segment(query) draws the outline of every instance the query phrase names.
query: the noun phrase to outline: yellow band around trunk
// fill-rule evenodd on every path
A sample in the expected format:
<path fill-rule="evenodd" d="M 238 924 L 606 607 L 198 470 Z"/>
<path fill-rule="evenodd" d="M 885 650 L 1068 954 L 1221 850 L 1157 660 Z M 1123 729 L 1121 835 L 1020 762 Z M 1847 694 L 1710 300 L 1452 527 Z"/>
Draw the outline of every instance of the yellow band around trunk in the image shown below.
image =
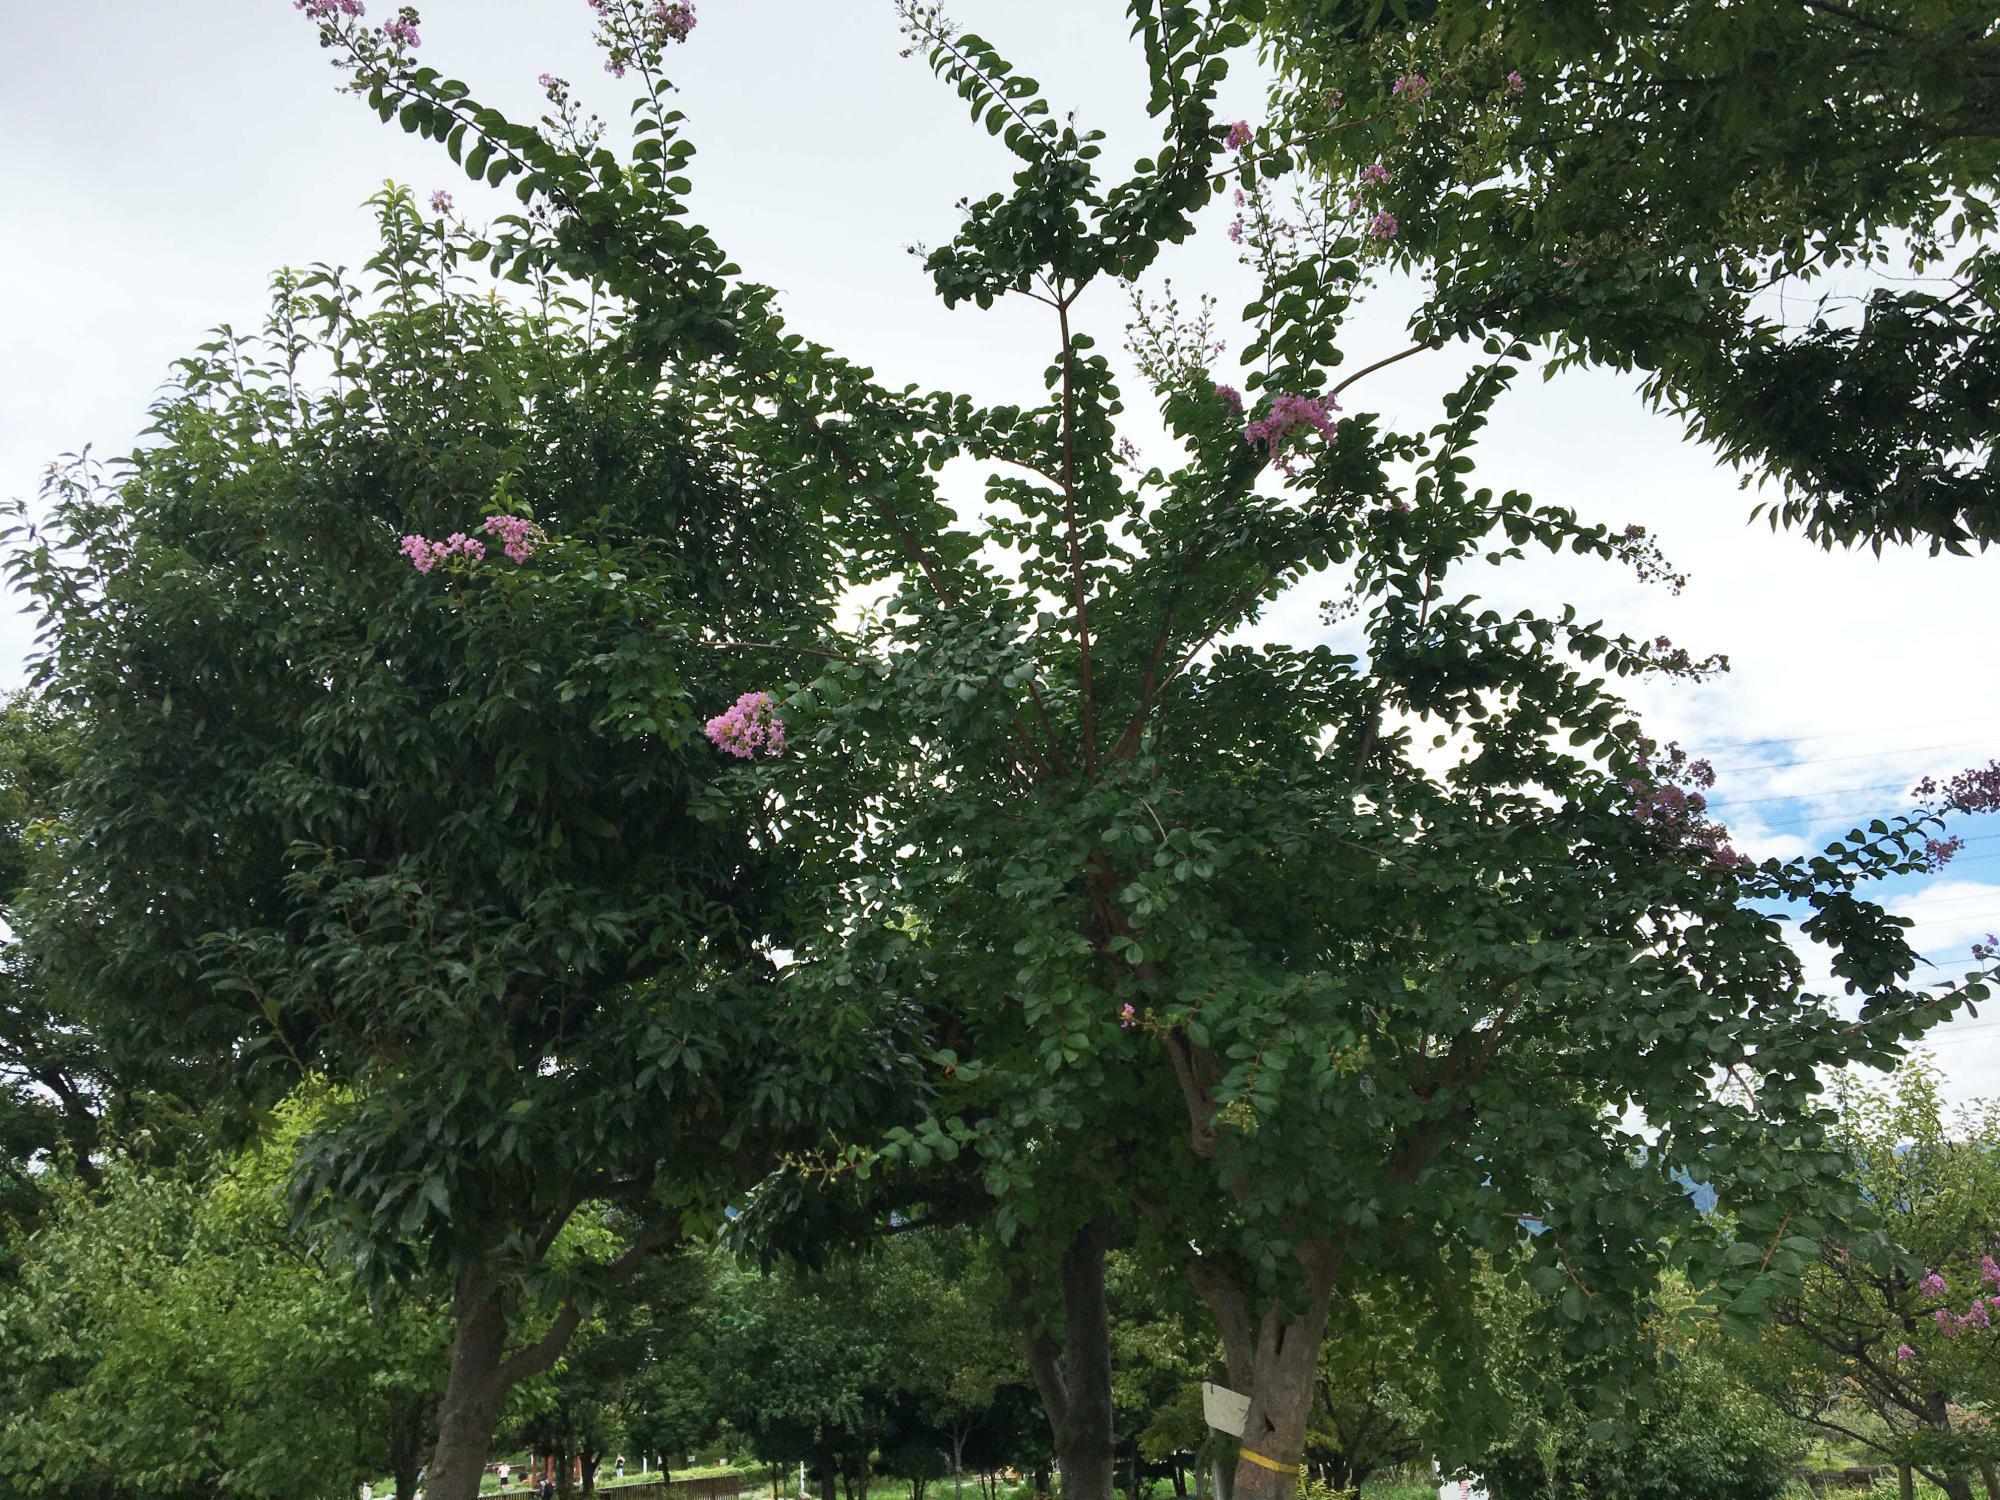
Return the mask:
<path fill-rule="evenodd" d="M 1239 1448 L 1240 1457 L 1262 1467 L 1275 1472 L 1289 1474 L 1298 1474 L 1299 1465 L 1281 1463 L 1246 1448 Z"/>

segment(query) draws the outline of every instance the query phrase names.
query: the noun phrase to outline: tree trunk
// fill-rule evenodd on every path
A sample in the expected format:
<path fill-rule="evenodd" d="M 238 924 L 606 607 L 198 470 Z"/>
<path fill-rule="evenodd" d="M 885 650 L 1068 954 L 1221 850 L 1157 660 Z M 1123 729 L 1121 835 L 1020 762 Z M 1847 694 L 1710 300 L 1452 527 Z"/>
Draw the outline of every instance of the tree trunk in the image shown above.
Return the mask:
<path fill-rule="evenodd" d="M 440 1404 L 438 1434 L 424 1484 L 428 1500 L 475 1500 L 507 1388 L 502 1376 L 506 1328 L 504 1311 L 497 1292 L 487 1288 L 476 1264 L 463 1268 L 454 1300 L 455 1327 L 445 1392 Z"/>
<path fill-rule="evenodd" d="M 953 1429 L 953 1442 L 952 1461 L 954 1484 L 954 1500 L 963 1500 L 963 1446 L 967 1434 L 965 1426 L 961 1425 Z"/>
<path fill-rule="evenodd" d="M 395 1500 L 414 1500 L 425 1456 L 424 1445 L 432 1418 L 432 1403 L 427 1399 L 392 1399 L 387 1410 L 389 1464 L 395 1491 Z"/>
<path fill-rule="evenodd" d="M 1914 1500 L 1914 1478 L 1911 1466 L 1905 1462 L 1897 1465 L 1898 1477 L 1899 1500 Z"/>
<path fill-rule="evenodd" d="M 1191 1273 L 1196 1286 L 1217 1314 L 1232 1382 L 1251 1402 L 1228 1492 L 1232 1500 L 1290 1500 L 1297 1482 L 1317 1370 L 1340 1255 L 1335 1245 L 1316 1240 L 1294 1250 L 1305 1273 L 1305 1306 L 1289 1311 L 1275 1306 L 1256 1324 L 1252 1341 L 1248 1297 L 1241 1282 L 1218 1260 L 1206 1257 Z"/>
<path fill-rule="evenodd" d="M 1979 1469 L 1988 1500 L 2000 1500 L 2000 1472 L 1996 1472 L 1996 1466 L 1991 1459 L 1980 1459 Z"/>
<path fill-rule="evenodd" d="M 1064 1330 L 1060 1344 L 1030 1321 L 1026 1329 L 1028 1361 L 1051 1425 L 1063 1500 L 1115 1500 L 1115 1476 L 1109 1323 L 1104 1274 L 1111 1227 L 1107 1216 L 1099 1219 L 1078 1232 L 1061 1257 L 1060 1274 Z"/>
<path fill-rule="evenodd" d="M 1962 1473 L 1945 1473 L 1939 1477 L 1938 1484 L 1948 1500 L 1975 1500 L 1971 1482 Z"/>
<path fill-rule="evenodd" d="M 596 1491 L 596 1476 L 602 1461 L 602 1454 L 584 1456 L 582 1460 L 582 1495 L 587 1496 L 594 1496 Z"/>

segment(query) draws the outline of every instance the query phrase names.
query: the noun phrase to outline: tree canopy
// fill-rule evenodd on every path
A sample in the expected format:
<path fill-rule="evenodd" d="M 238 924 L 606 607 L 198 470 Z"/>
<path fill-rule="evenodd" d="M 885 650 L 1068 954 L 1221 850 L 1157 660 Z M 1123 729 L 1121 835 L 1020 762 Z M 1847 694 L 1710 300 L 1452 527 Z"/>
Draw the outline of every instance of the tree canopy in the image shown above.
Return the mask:
<path fill-rule="evenodd" d="M 1557 356 L 1641 373 L 1647 393 L 1754 478 L 1780 487 L 1768 515 L 1829 544 L 1921 543 L 1956 552 L 2000 540 L 1992 414 L 2000 397 L 2000 246 L 1994 241 L 2000 173 L 2000 25 L 1982 0 L 1759 0 L 1719 7 L 1700 0 L 1386 0 L 1271 0 L 1262 24 L 1284 76 L 1272 124 L 1332 178 L 1393 220 L 1398 261 L 1432 280 L 1418 332 L 1433 339 L 1504 330 Z M 1396 78 L 1422 80 L 1409 109 L 1378 106 Z"/>

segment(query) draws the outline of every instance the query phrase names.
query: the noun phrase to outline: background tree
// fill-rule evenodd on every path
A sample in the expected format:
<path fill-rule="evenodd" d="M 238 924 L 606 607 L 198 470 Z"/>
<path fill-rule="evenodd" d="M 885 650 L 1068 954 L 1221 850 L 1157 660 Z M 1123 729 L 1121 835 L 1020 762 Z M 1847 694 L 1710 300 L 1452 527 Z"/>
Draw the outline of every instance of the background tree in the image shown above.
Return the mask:
<path fill-rule="evenodd" d="M 1879 0 L 1801 4 L 1772 0 L 1720 7 L 1683 0 L 1623 0 L 1592 6 L 1523 0 L 1271 0 L 1263 24 L 1286 79 L 1277 96 L 1277 131 L 1395 223 L 1397 260 L 1432 277 L 1431 296 L 1413 324 L 1422 340 L 1502 332 L 1549 349 L 1556 365 L 1588 361 L 1642 374 L 1647 395 L 1745 469 L 1783 486 L 1769 514 L 1825 543 L 1923 542 L 1956 552 L 2000 539 L 1991 418 L 2000 392 L 2000 260 L 1994 206 L 2000 182 L 2000 26 L 1980 0 Z M 1416 109 L 1380 109 L 1377 103 L 1400 76 L 1423 80 Z"/>
<path fill-rule="evenodd" d="M 1994 1415 L 2000 1408 L 2000 1341 L 1992 1331 L 2000 1304 L 2000 1120 L 1989 1105 L 1950 1121 L 1942 1108 L 1935 1069 L 1921 1062 L 1905 1065 L 1885 1087 L 1843 1081 L 1837 1142 L 1869 1198 L 1883 1213 L 1879 1239 L 1831 1238 L 1796 1296 L 1778 1306 L 1775 1325 L 1744 1364 L 1747 1379 L 1789 1417 L 1901 1467 L 1906 1489 L 1914 1468 L 1955 1500 L 1971 1500 L 1976 1473 L 1990 1498 L 1998 1493 Z"/>
<path fill-rule="evenodd" d="M 1013 1446 L 1008 1397 L 1027 1394 L 1030 1383 L 1003 1267 L 991 1247 L 973 1232 L 932 1231 L 897 1235 L 880 1250 L 881 1278 L 877 1313 L 895 1333 L 893 1363 L 900 1391 L 903 1434 L 896 1445 L 913 1484 L 930 1470 L 918 1456 L 925 1447 L 936 1448 L 946 1460 L 943 1472 L 929 1477 L 952 1478 L 954 1500 L 961 1500 L 968 1456 L 985 1469 L 1008 1457 L 1035 1466 Z"/>
<path fill-rule="evenodd" d="M 99 1193 L 73 1178 L 53 1189 L 57 1209 L 25 1250 L 17 1284 L 0 1297 L 0 1458 L 11 1492 L 75 1496 L 344 1497 L 381 1472 L 394 1474 L 398 1500 L 414 1495 L 442 1379 L 446 1326 L 439 1303 L 412 1292 L 373 1300 L 321 1234 L 303 1233 L 291 1224 L 285 1192 L 299 1137 L 326 1106 L 326 1096 L 303 1095 L 279 1109 L 264 1137 L 246 1152 L 222 1157 L 197 1177 L 123 1157 L 107 1163 Z"/>
<path fill-rule="evenodd" d="M 1417 1461 L 1460 1454 L 1475 1446 L 1483 1422 L 1491 1423 L 1488 1332 L 1463 1289 L 1421 1281 L 1370 1288 L 1343 1298 L 1336 1308 L 1318 1361 L 1305 1460 L 1337 1495 L 1359 1495 L 1372 1476 Z M 1478 1278 L 1482 1284 L 1498 1274 L 1486 1268 Z"/>
<path fill-rule="evenodd" d="M 713 1337 L 721 1362 L 721 1409 L 732 1426 L 746 1434 L 759 1458 L 780 1465 L 804 1464 L 822 1500 L 856 1500 L 865 1493 L 873 1453 L 886 1445 L 893 1449 L 892 1413 L 894 1405 L 893 1330 L 877 1320 L 878 1305 L 864 1267 L 845 1263 L 814 1276 L 787 1266 L 764 1271 L 742 1266 L 726 1266 L 718 1274 Z"/>
<path fill-rule="evenodd" d="M 1177 1497 L 1187 1495 L 1189 1469 L 1199 1474 L 1203 1457 L 1214 1456 L 1201 1402 L 1200 1384 L 1222 1377 L 1221 1351 L 1212 1321 L 1184 1277 L 1169 1270 L 1163 1278 L 1158 1259 L 1115 1250 L 1107 1258 L 1106 1281 L 1110 1318 L 1113 1400 L 1125 1486 L 1130 1500 L 1139 1500 L 1144 1480 L 1164 1474 Z"/>

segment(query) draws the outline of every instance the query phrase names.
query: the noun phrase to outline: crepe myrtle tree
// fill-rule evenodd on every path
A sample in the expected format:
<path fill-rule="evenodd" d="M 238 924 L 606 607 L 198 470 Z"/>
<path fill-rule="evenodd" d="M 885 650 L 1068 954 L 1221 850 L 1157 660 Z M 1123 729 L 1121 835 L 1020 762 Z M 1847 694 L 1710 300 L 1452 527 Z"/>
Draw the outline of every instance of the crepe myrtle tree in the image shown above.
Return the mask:
<path fill-rule="evenodd" d="M 1647 395 L 1748 471 L 1778 482 L 1767 516 L 1827 544 L 1918 543 L 1959 553 L 2000 539 L 1993 447 L 2000 396 L 2000 253 L 1994 209 L 2000 182 L 2000 21 L 1985 0 L 1866 0 L 1855 2 L 1620 0 L 1587 6 L 1526 0 L 1271 0 L 1262 28 L 1280 67 L 1273 112 L 1320 170 L 1398 221 L 1398 254 L 1432 275 L 1433 316 L 1457 335 L 1503 331 L 1549 348 L 1559 359 L 1640 372 Z M 1399 75 L 1424 82 L 1416 109 L 1378 112 L 1371 106 Z"/>
<path fill-rule="evenodd" d="M 859 995 L 802 1013 L 777 991 L 775 953 L 794 942 L 796 860 L 776 836 L 752 767 L 727 781 L 699 723 L 765 622 L 825 624 L 831 580 L 805 496 L 754 493 L 745 480 L 784 459 L 726 431 L 733 406 L 719 369 L 635 363 L 612 315 L 543 277 L 512 304 L 463 285 L 464 228 L 397 189 L 378 198 L 384 245 L 359 280 L 327 267 L 280 278 L 269 324 L 206 344 L 153 409 L 148 446 L 109 469 L 84 461 L 56 469 L 35 517 L 16 530 L 12 575 L 42 610 L 39 690 L 85 729 L 66 790 L 69 856 L 50 897 L 88 942 L 96 1009 L 121 1042 L 194 1067 L 220 1059 L 256 1091 L 314 1072 L 339 1085 L 337 1100 L 300 1148 L 299 1211 L 331 1223 L 367 1275 L 435 1278 L 451 1288 L 453 1340 L 426 1490 L 439 1500 L 472 1496 L 509 1389 L 557 1360 L 599 1289 L 655 1250 L 712 1231 L 729 1199 L 826 1128 L 853 1129 L 898 1089 L 891 1008 Z M 628 1229 L 614 1254 L 555 1254 L 572 1217 L 615 1210 Z"/>
<path fill-rule="evenodd" d="M 1941 1105 L 1935 1066 L 1920 1058 L 1879 1088 L 1842 1080 L 1835 1137 L 1882 1216 L 1881 1235 L 1858 1241 L 1830 1240 L 1796 1292 L 1777 1306 L 1774 1324 L 1738 1361 L 1749 1384 L 1790 1417 L 1901 1467 L 1906 1493 L 1914 1469 L 1954 1500 L 1971 1500 L 1976 1472 L 1988 1497 L 2000 1493 L 2000 1448 L 1989 1417 L 2000 1369 L 2000 1162 L 1994 1149 L 1999 1122 L 1989 1101 L 1950 1118 Z"/>
<path fill-rule="evenodd" d="M 796 335 L 684 212 L 691 156 L 663 69 L 688 29 L 638 0 L 601 0 L 600 38 L 642 85 L 629 161 L 547 80 L 552 112 L 536 126 L 510 122 L 338 7 L 316 8 L 323 40 L 383 117 L 430 136 L 531 207 L 486 244 L 507 275 L 554 263 L 629 302 L 633 344 L 728 361 L 756 397 L 743 429 L 794 458 L 765 476 L 773 494 L 835 490 L 827 524 L 855 585 L 883 585 L 883 604 L 780 690 L 768 666 L 735 711 L 719 696 L 715 742 L 782 786 L 787 841 L 818 848 L 830 919 L 799 939 L 785 982 L 823 1003 L 864 990 L 910 995 L 932 1020 L 934 1111 L 917 1126 L 789 1162 L 795 1180 L 880 1170 L 901 1181 L 959 1161 L 1043 1280 L 1025 1289 L 1031 1369 L 1051 1414 L 1066 1494 L 1107 1497 L 1113 1477 L 1103 1256 L 1133 1234 L 1182 1264 L 1218 1316 L 1231 1379 L 1252 1401 L 1235 1486 L 1253 1500 L 1289 1493 L 1304 1443 L 1320 1340 L 1335 1296 L 1415 1265 L 1467 1272 L 1480 1252 L 1520 1253 L 1548 1304 L 1545 1336 L 1599 1349 L 1635 1320 L 1669 1261 L 1743 1323 L 1788 1287 L 1852 1197 L 1817 1101 L 1822 1069 L 1886 1060 L 1982 987 L 1918 988 L 1903 929 L 1859 893 L 1867 878 L 1931 867 L 1940 806 L 1870 826 L 1799 862 L 1751 864 L 1705 813 L 1706 766 L 1648 740 L 1610 686 L 1618 677 L 1710 667 L 1668 642 L 1630 640 L 1561 607 L 1502 614 L 1467 590 L 1533 554 L 1573 554 L 1673 579 L 1646 535 L 1469 483 L 1470 447 L 1527 350 L 1498 335 L 1455 351 L 1472 366 L 1426 431 L 1340 404 L 1373 371 L 1453 341 L 1444 322 L 1346 372 L 1345 315 L 1399 231 L 1394 213 L 1307 179 L 1296 210 L 1279 206 L 1296 154 L 1278 133 L 1215 117 L 1213 97 L 1262 6 L 1131 4 L 1158 150 L 1116 181 L 1101 176 L 1099 136 L 1056 113 L 1030 78 L 927 4 L 901 8 L 907 37 L 1015 161 L 1011 187 L 975 201 L 925 267 L 948 305 L 1031 302 L 1049 321 L 1046 387 L 1017 407 L 880 387 Z M 1141 304 L 1133 344 L 1175 452 L 1152 466 L 1120 438 L 1123 392 L 1088 330 L 1219 195 L 1239 195 L 1236 237 L 1259 280 L 1240 369 L 1226 369 L 1203 318 Z M 1244 627 L 1310 581 L 1340 592 L 1353 649 L 1255 644 Z M 1854 1019 L 1804 987 L 1773 905 L 1793 906 L 1861 1004 Z M 986 504 L 964 519 L 944 503 L 939 470 L 958 457 L 987 468 Z M 1387 80 L 1369 113 L 1419 110 L 1426 82 Z M 1698 1213 L 1688 1182 L 1713 1186 L 1727 1212 Z M 756 761 L 778 721 L 788 753 Z"/>

